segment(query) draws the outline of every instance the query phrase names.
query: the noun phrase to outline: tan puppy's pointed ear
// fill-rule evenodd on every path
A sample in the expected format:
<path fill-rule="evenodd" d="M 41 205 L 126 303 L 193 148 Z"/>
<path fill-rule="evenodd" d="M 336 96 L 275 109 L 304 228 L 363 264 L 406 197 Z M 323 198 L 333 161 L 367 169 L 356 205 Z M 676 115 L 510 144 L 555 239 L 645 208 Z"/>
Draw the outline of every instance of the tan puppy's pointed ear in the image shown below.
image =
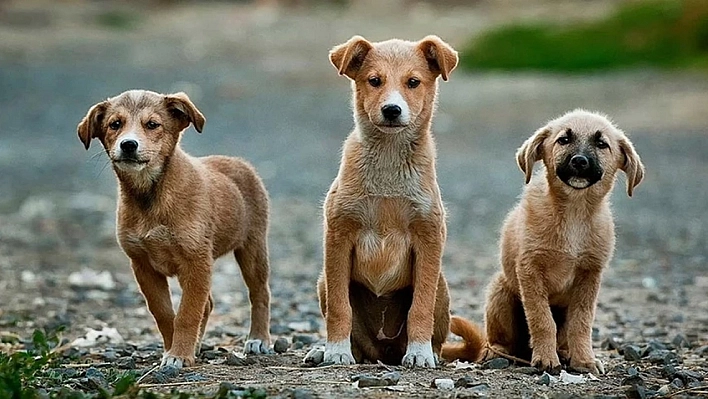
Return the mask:
<path fill-rule="evenodd" d="M 645 168 L 639 156 L 636 152 L 631 142 L 626 138 L 621 138 L 619 142 L 620 149 L 623 155 L 623 165 L 619 168 L 624 171 L 627 177 L 627 193 L 630 198 L 633 194 L 633 190 L 643 180 L 645 172 Z"/>
<path fill-rule="evenodd" d="M 543 155 L 543 142 L 549 137 L 551 130 L 549 126 L 546 126 L 536 131 L 529 139 L 527 139 L 517 151 L 516 156 L 518 165 L 525 174 L 525 183 L 528 184 L 532 176 L 533 166 L 535 162 L 542 159 Z"/>
<path fill-rule="evenodd" d="M 373 48 L 372 44 L 362 37 L 355 35 L 346 42 L 332 48 L 329 54 L 330 61 L 337 70 L 340 75 L 345 75 L 351 79 L 355 79 L 356 74 L 360 69 L 368 52 Z"/>
<path fill-rule="evenodd" d="M 429 35 L 420 41 L 418 47 L 423 53 L 429 65 L 429 67 L 432 72 L 440 75 L 444 81 L 448 81 L 450 73 L 456 68 L 458 61 L 458 53 L 452 47 L 435 35 Z"/>
<path fill-rule="evenodd" d="M 201 112 L 196 107 L 184 92 L 179 92 L 174 94 L 168 95 L 165 98 L 166 105 L 174 117 L 180 121 L 180 131 L 186 129 L 189 125 L 191 121 L 198 133 L 201 133 L 205 122 L 205 118 Z"/>
<path fill-rule="evenodd" d="M 82 142 L 87 150 L 89 149 L 91 140 L 94 138 L 98 138 L 102 137 L 104 133 L 101 125 L 108 105 L 107 100 L 92 106 L 77 127 L 77 131 L 79 138 Z"/>

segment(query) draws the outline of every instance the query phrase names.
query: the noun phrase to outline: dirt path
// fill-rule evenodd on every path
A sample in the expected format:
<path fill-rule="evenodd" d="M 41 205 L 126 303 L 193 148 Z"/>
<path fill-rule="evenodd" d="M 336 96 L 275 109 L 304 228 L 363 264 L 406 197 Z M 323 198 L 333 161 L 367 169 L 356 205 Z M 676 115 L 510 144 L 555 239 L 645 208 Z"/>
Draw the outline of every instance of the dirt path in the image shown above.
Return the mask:
<path fill-rule="evenodd" d="M 524 179 L 514 163 L 513 152 L 539 125 L 570 108 L 583 107 L 605 111 L 631 136 L 648 169 L 647 179 L 628 200 L 620 181 L 614 195 L 618 242 L 615 258 L 606 274 L 596 317 L 594 344 L 609 373 L 598 380 L 576 385 L 540 385 L 522 369 L 456 369 L 454 364 L 432 371 L 399 370 L 402 380 L 393 388 L 355 388 L 351 382 L 352 375 L 387 373 L 384 367 L 368 365 L 345 368 L 305 369 L 299 364 L 306 351 L 324 337 L 314 287 L 321 263 L 320 203 L 336 172 L 341 143 L 351 127 L 348 84 L 327 64 L 327 49 L 356 33 L 379 40 L 392 36 L 415 39 L 434 31 L 460 48 L 470 34 L 512 16 L 537 19 L 560 9 L 572 19 L 602 13 L 607 3 L 594 1 L 589 11 L 572 5 L 498 8 L 481 1 L 476 7 L 436 10 L 421 4 L 401 13 L 363 7 L 290 10 L 219 4 L 152 9 L 142 13 L 122 10 L 130 27 L 112 30 L 95 22 L 102 3 L 58 6 L 29 2 L 0 8 L 0 210 L 0 330 L 26 334 L 34 328 L 68 324 L 67 338 L 74 340 L 90 328 L 115 327 L 128 345 L 104 345 L 78 353 L 81 359 L 113 364 L 122 358 L 134 358 L 136 370 L 146 371 L 157 359 L 159 338 L 114 237 L 115 183 L 98 148 L 85 152 L 75 135 L 75 126 L 91 104 L 129 88 L 143 87 L 161 91 L 187 90 L 208 119 L 203 136 L 187 131 L 182 144 L 192 154 L 224 153 L 243 156 L 252 161 L 262 174 L 272 197 L 271 241 L 274 336 L 296 341 L 285 355 L 261 357 L 244 366 L 226 366 L 228 350 L 241 348 L 248 321 L 247 294 L 232 258 L 218 261 L 214 282 L 216 305 L 206 342 L 215 348 L 199 365 L 167 383 L 186 382 L 181 390 L 210 392 L 224 380 L 243 387 L 263 387 L 272 396 L 315 394 L 320 397 L 550 397 L 561 394 L 625 396 L 624 380 L 634 367 L 651 393 L 679 378 L 684 385 L 665 388 L 673 392 L 702 384 L 666 371 L 669 365 L 705 376 L 708 369 L 708 278 L 706 274 L 708 239 L 708 113 L 708 78 L 702 74 L 632 71 L 582 76 L 456 72 L 441 88 L 439 110 L 435 122 L 440 183 L 449 213 L 449 236 L 444 259 L 454 313 L 482 322 L 485 285 L 497 268 L 497 236 L 501 221 L 521 190 Z M 111 272 L 112 288 L 71 286 L 68 276 L 85 268 Z M 431 389 L 434 378 L 457 379 L 468 375 L 477 388 Z M 624 344 L 634 344 L 647 353 L 640 361 L 625 361 Z"/>

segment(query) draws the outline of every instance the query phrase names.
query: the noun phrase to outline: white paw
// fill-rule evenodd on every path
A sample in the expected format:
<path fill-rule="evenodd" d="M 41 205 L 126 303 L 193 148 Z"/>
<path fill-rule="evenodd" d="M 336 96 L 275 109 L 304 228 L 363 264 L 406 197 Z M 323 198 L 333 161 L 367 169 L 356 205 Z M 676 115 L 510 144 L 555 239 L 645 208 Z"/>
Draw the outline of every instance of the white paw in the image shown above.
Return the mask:
<path fill-rule="evenodd" d="M 181 369 L 183 367 L 184 363 L 183 359 L 167 354 L 169 353 L 164 353 L 162 358 L 160 367 L 164 367 L 169 366 L 173 367 L 177 369 Z"/>
<path fill-rule="evenodd" d="M 245 354 L 269 354 L 270 352 L 269 344 L 259 339 L 250 339 L 245 342 L 244 351 Z"/>
<path fill-rule="evenodd" d="M 408 342 L 407 350 L 402 360 L 402 365 L 408 367 L 436 368 L 436 357 L 433 352 L 431 342 L 427 341 L 428 342 Z"/>
<path fill-rule="evenodd" d="M 303 360 L 304 364 L 314 365 L 318 365 L 323 363 L 324 355 L 324 347 L 320 346 L 315 346 L 306 354 Z"/>
<path fill-rule="evenodd" d="M 338 342 L 326 342 L 323 363 L 330 363 L 346 365 L 351 365 L 356 363 L 352 354 L 350 340 L 348 339 Z"/>

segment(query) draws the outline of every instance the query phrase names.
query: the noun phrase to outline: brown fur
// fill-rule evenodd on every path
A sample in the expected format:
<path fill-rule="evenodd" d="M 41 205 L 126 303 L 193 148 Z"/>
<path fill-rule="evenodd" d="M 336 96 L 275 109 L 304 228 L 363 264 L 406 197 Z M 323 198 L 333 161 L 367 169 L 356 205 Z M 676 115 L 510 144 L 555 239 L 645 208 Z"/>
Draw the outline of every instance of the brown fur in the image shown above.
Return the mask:
<path fill-rule="evenodd" d="M 210 293 L 212 266 L 215 259 L 229 252 L 233 252 L 241 268 L 251 301 L 251 326 L 246 352 L 266 352 L 270 341 L 269 330 L 270 294 L 268 284 L 269 269 L 267 243 L 268 213 L 268 197 L 263 185 L 252 166 L 240 159 L 221 156 L 194 158 L 185 153 L 179 145 L 181 134 L 191 122 L 200 133 L 206 120 L 184 93 L 162 95 L 154 92 L 133 90 L 99 103 L 92 107 L 78 126 L 78 135 L 88 150 L 92 138 L 99 139 L 110 159 L 119 182 L 119 201 L 117 211 L 117 236 L 120 245 L 130 259 L 134 275 L 163 338 L 165 353 L 162 363 L 179 367 L 192 364 L 214 303 Z M 167 279 L 175 275 L 184 292 L 176 316 L 173 310 Z M 139 142 L 137 154 L 132 158 L 122 151 L 120 143 L 129 138 Z"/>
<path fill-rule="evenodd" d="M 448 332 L 449 318 L 449 300 L 446 282 L 441 270 L 442 253 L 446 235 L 445 214 L 436 177 L 434 143 L 430 128 L 436 101 L 438 75 L 446 80 L 457 63 L 456 52 L 436 36 L 429 36 L 418 42 L 394 40 L 372 44 L 362 37 L 356 36 L 331 51 L 330 60 L 339 73 L 351 79 L 356 126 L 345 142 L 339 173 L 328 192 L 324 208 L 324 269 L 318 285 L 321 308 L 326 321 L 327 341 L 324 360 L 345 364 L 367 360 L 412 366 L 435 367 L 435 358 Z M 382 113 L 383 105 L 395 101 L 404 106 L 400 121 L 388 124 Z M 375 86 L 370 82 L 373 77 L 380 79 L 380 85 Z M 420 84 L 413 88 L 411 78 L 416 79 Z"/>
<path fill-rule="evenodd" d="M 497 352 L 527 359 L 534 365 L 544 370 L 558 371 L 563 359 L 575 370 L 599 372 L 592 348 L 591 331 L 602 272 L 612 258 L 615 242 L 614 225 L 609 202 L 617 171 L 622 170 L 627 174 L 627 194 L 631 195 L 644 176 L 644 166 L 626 135 L 602 115 L 576 110 L 548 123 L 524 143 L 517 153 L 517 161 L 528 183 L 520 202 L 509 214 L 502 229 L 501 248 L 502 271 L 495 276 L 489 286 L 485 320 L 487 341 L 494 350 L 480 351 L 480 334 L 474 334 L 469 353 L 458 357 L 470 360 L 495 357 Z M 603 175 L 596 183 L 586 188 L 574 188 L 564 182 L 558 175 L 569 156 L 582 153 L 594 159 Z M 545 169 L 532 179 L 533 164 L 542 159 Z M 560 143 L 561 135 L 573 137 L 570 143 Z M 599 148 L 598 136 L 609 148 Z"/>

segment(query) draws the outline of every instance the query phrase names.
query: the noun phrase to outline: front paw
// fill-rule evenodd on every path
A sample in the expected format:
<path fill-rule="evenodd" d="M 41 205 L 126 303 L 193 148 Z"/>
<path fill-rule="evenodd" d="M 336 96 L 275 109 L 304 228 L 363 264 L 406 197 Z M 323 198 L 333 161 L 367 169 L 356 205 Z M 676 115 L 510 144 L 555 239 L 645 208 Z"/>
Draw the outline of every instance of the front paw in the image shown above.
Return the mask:
<path fill-rule="evenodd" d="M 250 339 L 245 342 L 244 349 L 244 354 L 254 354 L 258 355 L 263 354 L 267 354 L 271 353 L 270 348 L 269 342 L 264 340 L 256 339 Z"/>
<path fill-rule="evenodd" d="M 431 341 L 425 342 L 409 342 L 406 353 L 401 362 L 403 366 L 411 367 L 436 368 L 436 359 L 432 349 Z"/>
<path fill-rule="evenodd" d="M 571 357 L 570 365 L 570 369 L 577 372 L 582 373 L 591 373 L 595 375 L 605 374 L 604 366 L 599 359 L 593 359 L 581 361 L 576 361 Z"/>
<path fill-rule="evenodd" d="M 558 355 L 554 350 L 549 353 L 542 353 L 534 349 L 531 362 L 532 366 L 537 368 L 541 371 L 545 371 L 551 374 L 559 374 L 561 369 L 560 361 Z"/>
<path fill-rule="evenodd" d="M 326 342 L 323 363 L 329 363 L 347 365 L 351 365 L 356 363 L 352 354 L 350 340 L 348 339 L 338 342 Z"/>
<path fill-rule="evenodd" d="M 183 367 L 188 367 L 194 365 L 196 359 L 192 356 L 180 356 L 168 352 L 164 353 L 162 358 L 160 367 L 170 366 L 180 370 Z"/>

